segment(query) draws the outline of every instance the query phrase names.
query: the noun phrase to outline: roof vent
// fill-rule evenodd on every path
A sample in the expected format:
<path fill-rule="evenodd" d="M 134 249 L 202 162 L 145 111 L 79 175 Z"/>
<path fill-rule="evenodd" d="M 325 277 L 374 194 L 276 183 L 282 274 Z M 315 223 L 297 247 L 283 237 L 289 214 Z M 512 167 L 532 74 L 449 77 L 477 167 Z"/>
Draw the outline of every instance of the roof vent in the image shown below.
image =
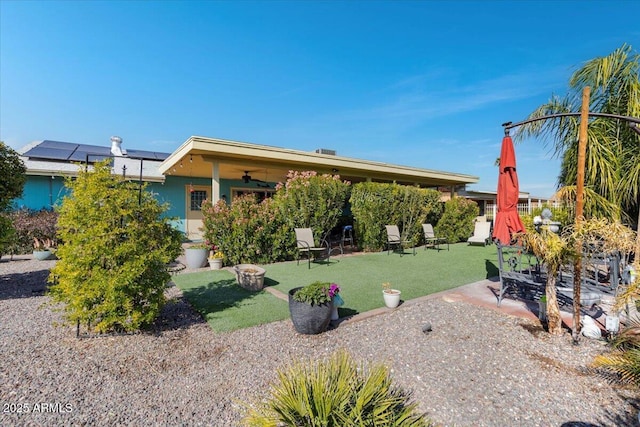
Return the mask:
<path fill-rule="evenodd" d="M 320 154 L 331 155 L 335 156 L 337 151 L 323 148 L 318 148 L 320 149 L 316 149 L 315 152 Z"/>
<path fill-rule="evenodd" d="M 121 147 L 122 142 L 122 138 L 118 136 L 112 136 L 110 139 L 112 144 L 111 147 L 111 154 L 115 156 L 125 156 L 126 154 L 126 150 L 123 150 Z"/>

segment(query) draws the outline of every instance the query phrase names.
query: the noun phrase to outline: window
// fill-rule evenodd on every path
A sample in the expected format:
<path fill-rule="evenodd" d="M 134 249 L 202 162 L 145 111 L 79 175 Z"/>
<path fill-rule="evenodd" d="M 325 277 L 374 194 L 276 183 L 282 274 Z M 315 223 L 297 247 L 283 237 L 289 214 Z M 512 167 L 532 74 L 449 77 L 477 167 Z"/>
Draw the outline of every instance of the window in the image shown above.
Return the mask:
<path fill-rule="evenodd" d="M 262 190 L 242 189 L 233 189 L 233 197 L 237 197 L 248 194 L 254 194 L 259 202 L 262 202 L 264 199 L 269 198 L 274 194 L 275 190 L 272 189 L 268 190 Z"/>
<path fill-rule="evenodd" d="M 192 190 L 190 193 L 190 210 L 195 211 L 201 211 L 201 206 L 204 200 L 207 199 L 207 190 Z"/>

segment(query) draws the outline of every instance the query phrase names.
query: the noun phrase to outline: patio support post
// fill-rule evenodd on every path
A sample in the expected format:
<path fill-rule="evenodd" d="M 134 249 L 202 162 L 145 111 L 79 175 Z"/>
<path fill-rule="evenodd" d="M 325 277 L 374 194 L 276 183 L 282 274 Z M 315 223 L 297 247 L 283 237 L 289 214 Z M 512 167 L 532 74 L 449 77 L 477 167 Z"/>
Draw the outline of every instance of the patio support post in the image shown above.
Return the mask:
<path fill-rule="evenodd" d="M 220 191 L 219 172 L 220 166 L 218 161 L 212 161 L 212 172 L 211 195 L 212 198 L 211 203 L 213 204 L 217 203 L 220 199 Z"/>
<path fill-rule="evenodd" d="M 584 183 L 585 165 L 589 111 L 590 87 L 586 86 L 583 90 L 582 99 L 581 118 L 579 132 L 579 140 L 576 191 L 576 202 L 575 223 L 579 228 L 579 224 L 583 219 L 584 195 Z M 580 317 L 581 305 L 580 300 L 581 282 L 582 260 L 581 262 L 582 242 L 579 240 L 575 242 L 576 248 L 576 258 L 574 264 L 573 287 L 573 321 L 572 336 L 574 343 L 578 343 L 580 335 Z"/>

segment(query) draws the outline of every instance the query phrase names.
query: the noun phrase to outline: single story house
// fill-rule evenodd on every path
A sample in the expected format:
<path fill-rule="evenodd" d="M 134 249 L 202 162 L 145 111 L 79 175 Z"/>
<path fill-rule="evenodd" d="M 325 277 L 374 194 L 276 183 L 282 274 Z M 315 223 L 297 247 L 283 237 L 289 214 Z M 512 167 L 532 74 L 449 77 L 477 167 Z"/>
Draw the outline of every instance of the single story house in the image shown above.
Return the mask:
<path fill-rule="evenodd" d="M 99 146 L 46 140 L 30 144 L 18 151 L 27 167 L 27 181 L 22 198 L 15 201 L 15 206 L 33 209 L 50 208 L 56 205 L 65 194 L 62 177 L 78 175 L 79 163 L 91 163 L 108 157 L 113 159 L 113 173 L 118 173 L 132 180 L 140 180 L 149 183 L 149 188 L 161 202 L 169 202 L 168 216 L 177 218 L 175 225 L 191 239 L 201 238 L 202 215 L 199 207 L 204 199 L 215 202 L 223 198 L 229 202 L 239 195 L 253 193 L 262 198 L 271 196 L 278 182 L 284 182 L 290 170 L 304 171 L 311 170 L 321 173 L 335 174 L 354 183 L 367 181 L 388 182 L 438 189 L 443 192 L 443 199 L 447 199 L 461 190 L 467 185 L 478 181 L 478 177 L 467 175 L 338 156 L 334 150 L 322 149 L 311 152 L 206 137 L 192 136 L 171 154 L 123 148 L 121 137 L 111 137 L 111 146 Z"/>
<path fill-rule="evenodd" d="M 458 193 L 459 196 L 475 201 L 478 205 L 480 209 L 480 216 L 485 216 L 487 220 L 492 221 L 497 211 L 497 191 L 483 191 L 462 189 Z M 518 212 L 521 214 L 530 214 L 534 208 L 542 207 L 544 205 L 549 205 L 555 207 L 561 206 L 558 202 L 549 198 L 533 197 L 527 192 L 519 191 Z"/>

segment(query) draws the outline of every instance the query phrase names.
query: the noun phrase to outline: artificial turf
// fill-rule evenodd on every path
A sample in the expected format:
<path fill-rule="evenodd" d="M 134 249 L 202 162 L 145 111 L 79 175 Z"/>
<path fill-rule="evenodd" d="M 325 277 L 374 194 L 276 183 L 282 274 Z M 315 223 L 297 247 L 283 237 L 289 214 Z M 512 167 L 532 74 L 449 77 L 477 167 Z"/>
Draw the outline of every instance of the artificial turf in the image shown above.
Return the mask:
<path fill-rule="evenodd" d="M 381 283 L 390 282 L 392 287 L 402 292 L 402 300 L 408 300 L 456 287 L 498 275 L 496 246 L 471 246 L 466 243 L 450 244 L 450 250 L 440 250 L 417 248 L 415 257 L 410 249 L 406 249 L 404 254 L 383 252 L 330 257 L 329 261 L 313 262 L 309 270 L 306 260 L 277 263 L 260 266 L 266 269 L 265 284 L 286 294 L 292 288 L 306 285 L 318 280 L 336 283 L 340 286 L 345 305 L 339 309 L 341 318 L 384 306 Z M 234 273 L 224 270 L 196 272 L 176 275 L 172 281 L 183 291 L 188 301 L 206 320 L 215 331 L 224 332 L 289 318 L 288 303 L 265 291 L 251 292 L 236 285 Z"/>

